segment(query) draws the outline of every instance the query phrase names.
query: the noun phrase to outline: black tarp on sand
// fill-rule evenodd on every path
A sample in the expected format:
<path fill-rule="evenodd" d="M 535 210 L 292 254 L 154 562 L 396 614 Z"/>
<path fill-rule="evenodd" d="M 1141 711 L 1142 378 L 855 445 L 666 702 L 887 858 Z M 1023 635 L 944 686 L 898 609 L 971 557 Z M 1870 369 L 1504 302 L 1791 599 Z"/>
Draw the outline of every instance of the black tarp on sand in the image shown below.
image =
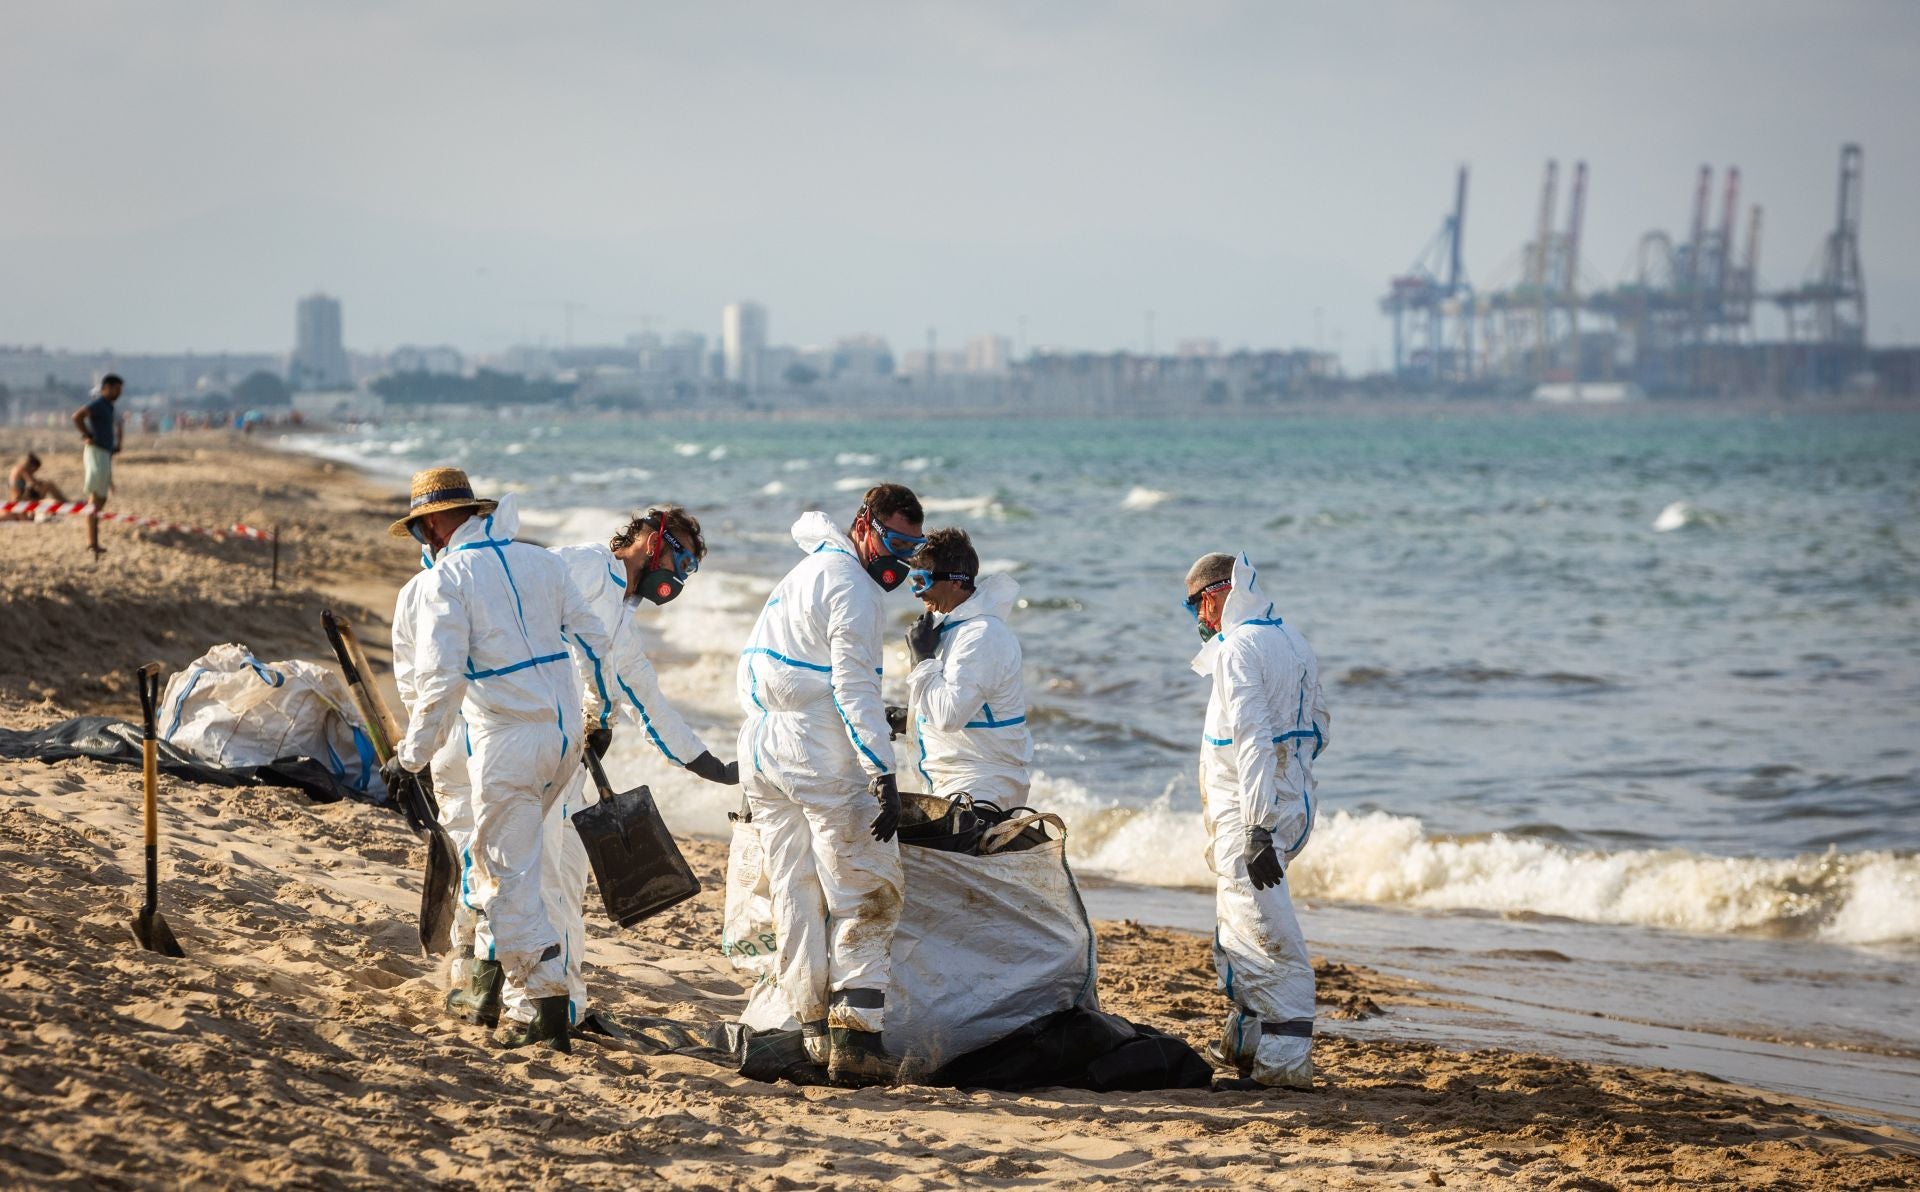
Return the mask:
<path fill-rule="evenodd" d="M 299 789 L 318 802 L 334 802 L 347 799 L 382 807 L 392 807 L 383 790 L 369 795 L 341 781 L 325 765 L 310 757 L 286 757 L 258 766 L 228 768 L 208 765 L 162 741 L 158 743 L 158 770 L 175 778 L 223 787 L 274 786 Z M 110 717 L 82 716 L 34 730 L 0 729 L 0 758 L 54 762 L 83 758 L 137 767 L 142 764 L 141 730 L 137 726 Z"/>

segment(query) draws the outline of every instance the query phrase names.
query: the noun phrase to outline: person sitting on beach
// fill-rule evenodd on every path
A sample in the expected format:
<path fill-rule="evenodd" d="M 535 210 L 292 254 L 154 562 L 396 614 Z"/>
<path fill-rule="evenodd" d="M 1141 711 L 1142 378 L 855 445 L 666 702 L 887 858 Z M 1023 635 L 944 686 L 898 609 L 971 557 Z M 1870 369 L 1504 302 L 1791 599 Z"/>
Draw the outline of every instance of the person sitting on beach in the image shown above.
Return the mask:
<path fill-rule="evenodd" d="M 1199 770 L 1203 818 L 1210 837 L 1209 865 L 1216 876 L 1216 927 L 1212 952 L 1221 988 L 1233 1001 L 1216 1055 L 1257 1086 L 1312 1088 L 1311 1048 L 1315 1010 L 1315 980 L 1306 944 L 1290 900 L 1284 868 L 1305 846 L 1315 819 L 1312 763 L 1326 746 L 1331 725 L 1314 652 L 1261 593 L 1248 557 L 1217 553 L 1200 558 L 1187 573 L 1186 603 L 1206 644 L 1191 666 L 1211 681 Z"/>
<path fill-rule="evenodd" d="M 38 477 L 42 462 L 37 454 L 28 451 L 10 471 L 8 500 L 12 502 L 50 500 L 65 502 L 66 498 L 55 483 Z M 9 519 L 32 520 L 33 511 L 23 510 L 6 515 Z"/>
<path fill-rule="evenodd" d="M 910 584 L 927 609 L 906 635 L 913 666 L 908 678 L 909 704 L 919 736 L 918 770 L 930 793 L 946 796 L 964 792 L 1009 809 L 1026 803 L 1033 748 L 1027 725 L 1020 644 L 1004 621 L 1016 602 L 1019 586 L 1004 573 L 978 577 L 979 559 L 965 531 L 955 528 L 935 529 L 911 559 Z"/>
<path fill-rule="evenodd" d="M 121 424 L 114 408 L 123 390 L 123 378 L 109 372 L 100 381 L 93 400 L 73 413 L 72 420 L 83 440 L 83 491 L 95 509 L 87 517 L 88 549 L 96 556 L 105 552 L 99 543 L 99 511 L 104 509 L 112 486 L 112 459 L 121 449 Z"/>

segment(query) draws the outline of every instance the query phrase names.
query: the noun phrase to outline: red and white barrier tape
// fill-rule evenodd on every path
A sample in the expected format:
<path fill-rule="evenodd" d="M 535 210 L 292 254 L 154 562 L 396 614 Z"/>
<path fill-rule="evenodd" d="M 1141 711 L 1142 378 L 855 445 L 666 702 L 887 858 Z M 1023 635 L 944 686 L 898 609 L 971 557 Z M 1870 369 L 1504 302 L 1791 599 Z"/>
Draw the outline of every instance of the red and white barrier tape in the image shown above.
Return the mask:
<path fill-rule="evenodd" d="M 230 535 L 269 543 L 275 539 L 275 532 L 235 523 L 224 532 L 116 511 L 97 511 L 90 502 L 77 501 L 63 502 L 50 499 L 13 501 L 0 503 L 0 514 L 23 512 L 39 514 L 68 515 L 95 515 L 104 520 L 117 521 L 152 529 L 190 533 L 221 540 Z"/>

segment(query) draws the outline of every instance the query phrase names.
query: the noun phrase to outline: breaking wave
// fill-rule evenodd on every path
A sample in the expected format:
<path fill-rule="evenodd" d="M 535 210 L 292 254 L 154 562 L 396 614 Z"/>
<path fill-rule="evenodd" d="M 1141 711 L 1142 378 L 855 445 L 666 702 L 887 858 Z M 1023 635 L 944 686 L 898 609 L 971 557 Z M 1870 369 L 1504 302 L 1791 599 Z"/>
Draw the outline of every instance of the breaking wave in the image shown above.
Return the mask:
<path fill-rule="evenodd" d="M 1685 501 L 1674 501 L 1662 509 L 1652 523 L 1652 528 L 1657 534 L 1692 528 L 1709 528 L 1723 524 L 1724 519 L 1719 514 L 1693 506 Z"/>
<path fill-rule="evenodd" d="M 1863 945 L 1920 943 L 1920 857 L 1885 851 L 1815 853 L 1780 859 L 1721 857 L 1675 849 L 1586 850 L 1536 838 L 1506 835 L 1455 837 L 1433 834 L 1416 818 L 1376 811 L 1354 814 L 1341 810 L 1320 817 L 1309 845 L 1288 870 L 1296 897 L 1439 910 L 1463 910 L 1558 917 L 1594 923 L 1654 927 L 1709 934 L 1749 935 Z M 1076 868 L 1139 884 L 1211 888 L 1199 808 L 1164 797 L 1143 809 L 1104 805 L 1076 784 L 1037 777 L 1030 800 L 1039 808 L 1060 811 L 1070 824 L 1069 851 Z"/>
<path fill-rule="evenodd" d="M 1171 493 L 1142 486 L 1133 486 L 1121 501 L 1121 509 L 1136 511 L 1153 509 L 1172 498 Z"/>

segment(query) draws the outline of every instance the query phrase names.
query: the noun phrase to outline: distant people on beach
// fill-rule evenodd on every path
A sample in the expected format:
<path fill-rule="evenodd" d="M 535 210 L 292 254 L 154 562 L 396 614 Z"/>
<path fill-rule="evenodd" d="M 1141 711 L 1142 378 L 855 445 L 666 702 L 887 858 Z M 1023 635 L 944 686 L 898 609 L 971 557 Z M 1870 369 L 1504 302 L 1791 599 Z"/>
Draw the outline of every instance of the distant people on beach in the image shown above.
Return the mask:
<path fill-rule="evenodd" d="M 122 377 L 109 373 L 101 379 L 93 399 L 74 413 L 71 419 L 83 438 L 83 489 L 95 509 L 87 517 L 88 549 L 97 556 L 105 552 L 99 543 L 98 511 L 104 508 L 111 490 L 113 457 L 120 452 L 122 425 L 115 406 L 123 389 Z"/>
<path fill-rule="evenodd" d="M 37 454 L 28 451 L 12 468 L 9 475 L 8 501 L 12 502 L 48 500 L 65 501 L 65 497 L 57 484 L 38 476 L 43 462 Z M 6 515 L 9 520 L 32 520 L 33 514 L 29 511 L 20 511 Z"/>

